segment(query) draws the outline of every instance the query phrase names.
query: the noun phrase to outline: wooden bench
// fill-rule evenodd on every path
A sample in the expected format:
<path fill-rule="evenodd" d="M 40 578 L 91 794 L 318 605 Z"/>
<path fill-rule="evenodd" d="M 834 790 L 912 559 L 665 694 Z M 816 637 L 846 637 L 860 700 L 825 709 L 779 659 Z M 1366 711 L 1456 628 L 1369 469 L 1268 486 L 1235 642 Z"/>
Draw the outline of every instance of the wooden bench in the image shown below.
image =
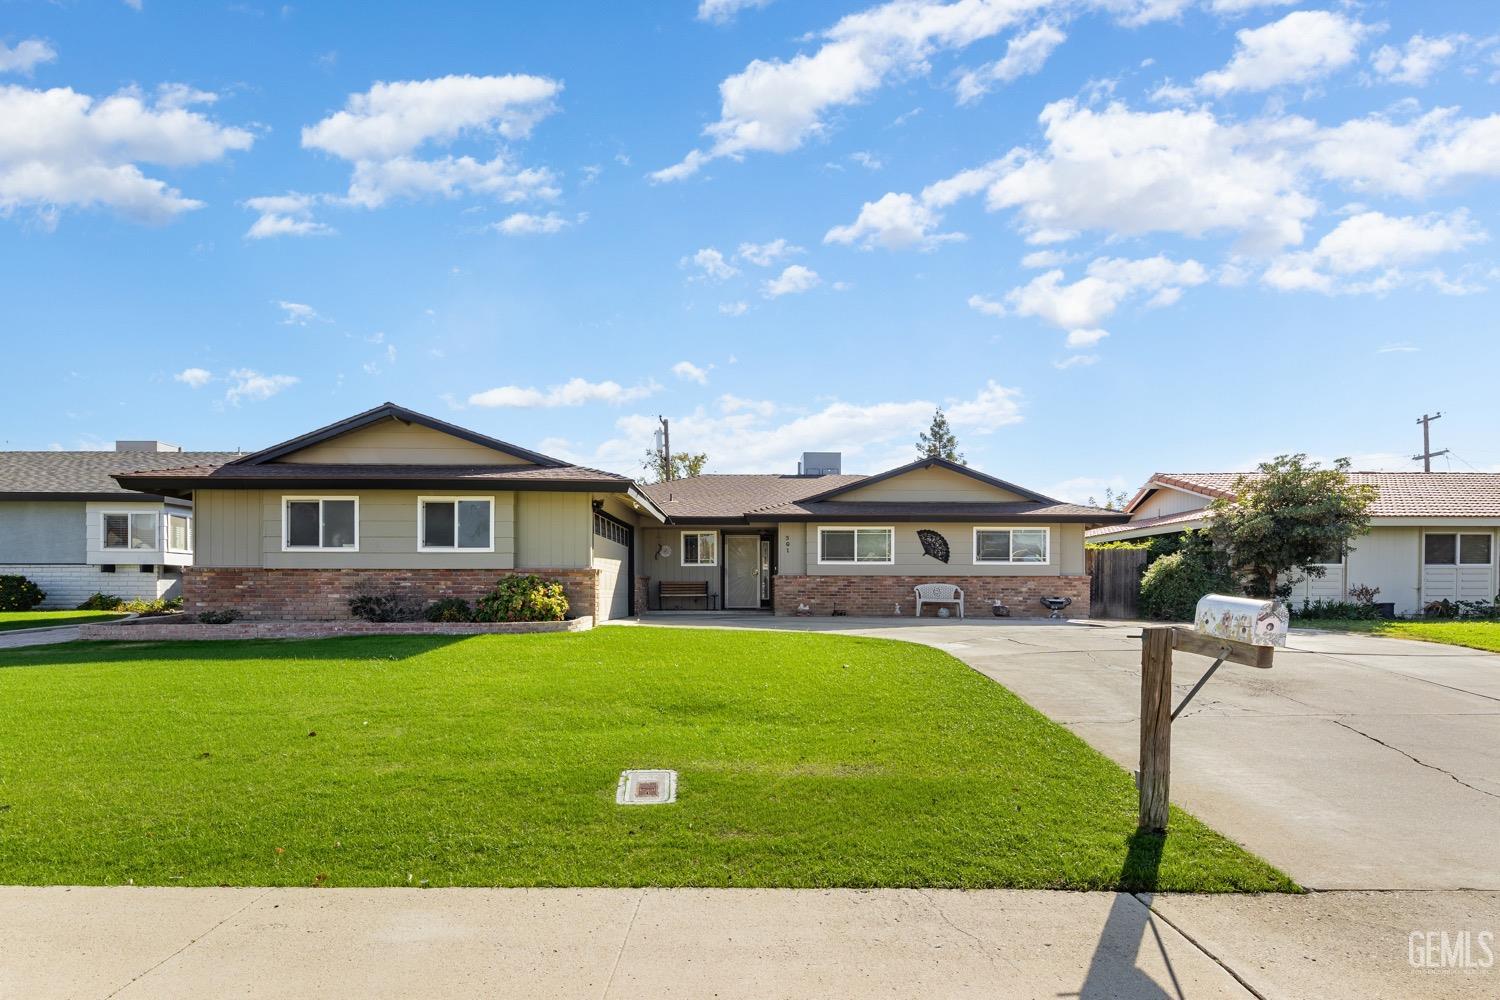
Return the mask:
<path fill-rule="evenodd" d="M 705 610 L 713 609 L 716 603 L 714 595 L 710 594 L 708 581 L 659 581 L 659 604 L 663 604 L 668 598 L 681 599 L 702 599 L 705 603 Z"/>

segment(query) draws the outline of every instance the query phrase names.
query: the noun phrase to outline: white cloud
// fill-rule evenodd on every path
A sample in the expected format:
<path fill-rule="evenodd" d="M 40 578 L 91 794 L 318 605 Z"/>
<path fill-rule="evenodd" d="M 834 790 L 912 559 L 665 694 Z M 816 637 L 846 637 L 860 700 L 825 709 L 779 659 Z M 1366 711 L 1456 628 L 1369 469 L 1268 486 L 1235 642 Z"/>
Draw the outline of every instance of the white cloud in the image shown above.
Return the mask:
<path fill-rule="evenodd" d="M 736 302 L 721 303 L 718 308 L 719 312 L 723 315 L 736 317 L 744 315 L 748 311 L 749 307 L 748 303 L 744 301 L 734 301 Z"/>
<path fill-rule="evenodd" d="M 1018 315 L 1035 316 L 1069 332 L 1069 346 L 1083 346 L 1097 342 L 1105 333 L 1097 328 L 1101 321 L 1113 314 L 1124 301 L 1139 294 L 1200 285 L 1208 280 L 1207 271 L 1196 260 L 1174 262 L 1162 255 L 1144 259 L 1098 258 L 1089 264 L 1085 277 L 1064 285 L 1064 271 L 1049 270 L 1006 294 L 1006 305 Z"/>
<path fill-rule="evenodd" d="M 1456 53 L 1468 37 L 1460 34 L 1429 38 L 1419 33 L 1411 37 L 1403 47 L 1383 46 L 1372 55 L 1371 62 L 1376 72 L 1387 81 L 1421 86 L 1429 82 L 1434 73 Z"/>
<path fill-rule="evenodd" d="M 1075 477 L 1051 485 L 1045 491 L 1046 495 L 1071 503 L 1086 504 L 1091 500 L 1096 504 L 1103 502 L 1106 489 L 1127 496 L 1133 488 L 1122 475 L 1115 475 L 1110 477 Z"/>
<path fill-rule="evenodd" d="M 679 380 L 691 381 L 706 385 L 708 380 L 708 369 L 696 365 L 691 362 L 684 360 L 673 365 L 671 371 Z"/>
<path fill-rule="evenodd" d="M 305 326 L 314 321 L 331 322 L 320 314 L 310 305 L 282 300 L 278 300 L 276 304 L 283 312 L 283 318 L 279 321 L 284 325 L 294 325 Z"/>
<path fill-rule="evenodd" d="M 721 411 L 726 414 L 749 412 L 761 417 L 770 417 L 778 411 L 778 407 L 774 402 L 766 400 L 755 400 L 737 396 L 732 394 L 725 394 L 719 397 L 718 403 Z"/>
<path fill-rule="evenodd" d="M 1025 34 L 1011 38 L 1003 57 L 976 69 L 963 72 L 955 85 L 959 104 L 972 103 L 984 95 L 993 85 L 1008 83 L 1022 76 L 1040 72 L 1051 53 L 1068 37 L 1062 31 L 1050 24 L 1043 24 Z"/>
<path fill-rule="evenodd" d="M 165 182 L 143 175 L 140 162 L 178 168 L 219 160 L 232 151 L 248 149 L 254 140 L 250 131 L 219 124 L 197 112 L 176 105 L 149 102 L 132 90 L 99 99 L 63 87 L 40 91 L 10 84 L 0 87 L 0 216 L 28 206 L 51 218 L 60 208 L 104 206 L 139 221 L 165 222 L 204 203 L 184 196 Z"/>
<path fill-rule="evenodd" d="M 737 252 L 738 257 L 760 267 L 768 267 L 780 260 L 793 255 L 806 253 L 803 247 L 790 244 L 785 238 L 779 238 L 775 240 L 760 244 L 744 242 L 739 245 Z"/>
<path fill-rule="evenodd" d="M 211 372 L 203 368 L 191 367 L 173 375 L 174 380 L 182 382 L 195 389 L 202 387 L 211 381 L 213 377 Z"/>
<path fill-rule="evenodd" d="M 1075 354 L 1055 362 L 1054 367 L 1059 370 L 1067 370 L 1075 367 L 1096 365 L 1100 359 L 1098 355 L 1090 354 Z"/>
<path fill-rule="evenodd" d="M 1097 328 L 1092 329 L 1075 329 L 1068 333 L 1065 343 L 1068 348 L 1075 349 L 1093 346 L 1109 335 L 1107 331 Z"/>
<path fill-rule="evenodd" d="M 1375 211 L 1362 212 L 1345 219 L 1308 251 L 1286 254 L 1274 260 L 1263 275 L 1263 282 L 1282 291 L 1307 290 L 1331 293 L 1383 292 L 1415 277 L 1426 278 L 1430 275 L 1410 276 L 1401 268 L 1434 256 L 1457 252 L 1488 237 L 1465 211 L 1459 210 L 1445 215 L 1391 217 Z M 1466 287 L 1451 286 L 1450 291 L 1469 291 Z M 1441 289 L 1447 279 L 1435 282 Z"/>
<path fill-rule="evenodd" d="M 1407 343 L 1397 343 L 1382 346 L 1375 352 L 1381 354 L 1400 353 L 1415 353 L 1420 351 L 1420 348 Z"/>
<path fill-rule="evenodd" d="M 968 298 L 967 303 L 970 308 L 984 315 L 998 318 L 1006 316 L 1007 311 L 1003 303 L 999 302 L 978 294 L 973 294 Z"/>
<path fill-rule="evenodd" d="M 1404 122 L 1376 114 L 1311 133 L 1307 162 L 1325 178 L 1342 182 L 1357 191 L 1378 191 L 1419 198 L 1448 183 L 1463 178 L 1500 176 L 1500 113 L 1481 118 L 1461 118 L 1456 108 L 1439 108 Z"/>
<path fill-rule="evenodd" d="M 773 0 L 700 0 L 696 16 L 698 20 L 719 24 L 724 24 L 732 21 L 743 11 L 762 8 L 769 5 Z"/>
<path fill-rule="evenodd" d="M 946 233 L 936 232 L 942 220 L 941 214 L 911 194 L 890 192 L 874 202 L 866 202 L 855 221 L 848 225 L 832 227 L 825 235 L 824 243 L 849 245 L 856 244 L 867 250 L 879 247 L 893 250 L 915 248 L 931 251 L 942 243 L 964 240 L 963 234 L 954 232 Z"/>
<path fill-rule="evenodd" d="M 1298 0 L 1208 0 L 1208 8 L 1211 12 L 1223 15 L 1235 15 L 1249 12 L 1260 7 L 1275 6 L 1286 6 L 1298 2 Z"/>
<path fill-rule="evenodd" d="M 821 278 L 816 272 L 802 265 L 789 265 L 775 278 L 763 282 L 763 293 L 766 297 L 774 298 L 789 294 L 798 294 L 806 292 L 821 284 Z"/>
<path fill-rule="evenodd" d="M 560 193 L 553 173 L 545 168 L 521 168 L 502 153 L 486 161 L 467 156 L 450 156 L 429 160 L 407 156 L 378 161 L 360 161 L 355 164 L 346 200 L 350 204 L 368 208 L 377 208 L 396 198 L 414 198 L 431 195 L 453 198 L 465 194 L 486 195 L 508 204 L 527 200 L 556 198 Z"/>
<path fill-rule="evenodd" d="M 241 400 L 257 401 L 266 399 L 299 382 L 297 377 L 283 374 L 271 375 L 263 375 L 251 369 L 237 369 L 229 372 L 228 377 L 232 384 L 226 392 L 225 400 L 233 405 L 238 405 Z"/>
<path fill-rule="evenodd" d="M 633 387 L 625 387 L 611 380 L 595 383 L 576 377 L 563 384 L 550 387 L 545 391 L 530 387 L 510 386 L 497 387 L 470 395 L 467 402 L 471 405 L 486 407 L 541 408 L 572 407 L 597 402 L 618 405 L 648 397 L 660 390 L 661 386 L 653 380 Z"/>
<path fill-rule="evenodd" d="M 849 158 L 867 170 L 876 171 L 883 169 L 884 163 L 875 155 L 867 151 L 855 151 L 849 155 Z"/>
<path fill-rule="evenodd" d="M 260 214 L 244 236 L 249 239 L 260 239 L 284 236 L 313 236 L 334 234 L 335 230 L 330 226 L 313 218 L 313 208 L 322 200 L 319 196 L 290 192 L 284 195 L 264 196 L 247 199 L 244 206 Z"/>
<path fill-rule="evenodd" d="M 1223 69 L 1202 75 L 1196 81 L 1198 88 L 1208 93 L 1222 95 L 1236 91 L 1265 91 L 1285 84 L 1306 83 L 1330 74 L 1352 63 L 1357 58 L 1359 42 L 1372 30 L 1358 21 L 1327 11 L 1293 11 L 1280 20 L 1255 29 L 1242 29 L 1235 34 L 1239 44 L 1230 62 Z"/>
<path fill-rule="evenodd" d="M 540 215 L 523 212 L 517 212 L 494 224 L 493 228 L 498 232 L 509 235 L 554 234 L 569 226 L 571 222 L 554 212 L 550 212 L 545 215 Z"/>
<path fill-rule="evenodd" d="M 8 47 L 4 42 L 0 42 L 0 72 L 13 72 L 29 75 L 37 65 L 55 60 L 57 56 L 55 49 L 46 41 L 39 39 L 25 39 L 16 44 L 14 48 Z"/>
<path fill-rule="evenodd" d="M 1056 250 L 1039 250 L 1028 253 L 1021 258 L 1021 266 L 1028 269 L 1041 269 L 1057 267 L 1070 262 L 1074 259 L 1072 254 Z"/>
<path fill-rule="evenodd" d="M 722 252 L 711 246 L 696 251 L 693 255 L 682 257 L 678 266 L 685 269 L 696 268 L 699 273 L 693 277 L 693 280 L 723 281 L 739 273 L 739 269 L 735 267 L 727 260 Z"/>

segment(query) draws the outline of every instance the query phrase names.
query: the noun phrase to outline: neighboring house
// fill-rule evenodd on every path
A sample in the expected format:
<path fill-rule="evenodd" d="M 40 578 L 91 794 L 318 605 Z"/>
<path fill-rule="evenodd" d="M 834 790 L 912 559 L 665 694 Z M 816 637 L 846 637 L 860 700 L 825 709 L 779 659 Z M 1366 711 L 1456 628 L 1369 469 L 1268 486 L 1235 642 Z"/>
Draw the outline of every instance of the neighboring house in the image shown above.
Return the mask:
<path fill-rule="evenodd" d="M 64 452 L 0 452 L 0 573 L 28 576 L 47 593 L 43 608 L 73 608 L 97 591 L 129 599 L 174 598 L 181 590 L 181 568 L 192 563 L 193 513 L 190 500 L 143 494 L 120 486 L 111 476 L 115 473 L 187 463 L 221 463 L 237 456 L 228 452 L 189 452 L 154 441 L 118 441 L 114 451 Z"/>
<path fill-rule="evenodd" d="M 1378 603 L 1393 603 L 1396 614 L 1418 614 L 1427 603 L 1443 600 L 1492 601 L 1500 590 L 1496 561 L 1497 532 L 1500 528 L 1500 473 L 1356 473 L 1349 479 L 1376 487 L 1370 534 L 1354 539 L 1347 553 L 1330 553 L 1324 576 L 1295 579 L 1292 603 L 1321 599 L 1342 600 L 1355 587 L 1379 587 Z M 1204 527 L 1208 504 L 1217 497 L 1231 498 L 1239 473 L 1160 473 L 1153 476 L 1124 507 L 1131 521 L 1089 530 L 1089 543 L 1136 539 Z"/>
<path fill-rule="evenodd" d="M 197 553 L 184 585 L 189 610 L 232 607 L 262 618 L 326 618 L 346 615 L 347 597 L 361 587 L 404 588 L 424 598 L 480 596 L 504 573 L 534 572 L 562 580 L 575 614 L 605 619 L 661 607 L 661 582 L 702 583 L 708 599 L 666 603 L 793 613 L 804 604 L 817 614 L 912 614 L 914 583 L 953 582 L 964 588 L 971 612 L 1002 599 L 1020 615 L 1041 614 L 1040 596 L 1070 596 L 1073 614 L 1086 615 L 1089 589 L 1084 567 L 1084 528 L 1125 520 L 1124 514 L 1063 503 L 953 463 L 928 458 L 877 476 L 821 475 L 702 476 L 643 487 L 623 476 L 576 466 L 389 404 L 234 461 L 118 476 L 121 485 L 196 501 Z"/>

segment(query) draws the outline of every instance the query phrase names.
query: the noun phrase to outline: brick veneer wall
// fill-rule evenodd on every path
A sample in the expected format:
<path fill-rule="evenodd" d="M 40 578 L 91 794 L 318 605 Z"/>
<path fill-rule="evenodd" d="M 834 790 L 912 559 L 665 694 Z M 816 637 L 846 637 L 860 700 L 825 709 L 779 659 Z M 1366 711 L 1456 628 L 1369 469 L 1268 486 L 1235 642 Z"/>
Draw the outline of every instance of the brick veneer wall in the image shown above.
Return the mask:
<path fill-rule="evenodd" d="M 594 569 L 407 569 L 393 570 L 225 568 L 185 567 L 183 583 L 185 613 L 234 608 L 248 619 L 291 621 L 321 621 L 351 618 L 346 602 L 363 587 L 379 592 L 392 590 L 408 591 L 425 600 L 459 597 L 472 601 L 489 592 L 500 577 L 532 573 L 562 582 L 572 616 L 593 616 L 597 605 L 599 572 Z"/>
<path fill-rule="evenodd" d="M 79 626 L 80 638 L 87 641 L 142 641 L 313 638 L 345 636 L 392 635 L 464 635 L 551 633 L 585 631 L 593 627 L 592 617 L 582 617 L 558 622 L 443 623 L 416 622 L 374 623 L 349 619 L 336 621 L 242 621 L 218 625 L 154 618 L 144 618 L 118 623 Z"/>
<path fill-rule="evenodd" d="M 634 608 L 637 615 L 645 613 L 648 609 L 650 576 L 637 575 L 634 580 Z"/>
<path fill-rule="evenodd" d="M 819 574 L 774 577 L 775 612 L 779 615 L 795 614 L 800 604 L 807 604 L 815 615 L 829 615 L 834 609 L 858 616 L 894 616 L 897 604 L 903 617 L 915 614 L 915 585 L 938 582 L 955 584 L 964 592 L 967 616 L 990 616 L 992 602 L 998 598 L 1011 608 L 1011 617 L 1046 617 L 1049 613 L 1038 601 L 1042 596 L 1070 596 L 1074 603 L 1063 613 L 1072 618 L 1089 617 L 1089 576 L 952 576 L 937 580 L 930 576 L 847 576 Z M 953 605 L 924 604 L 923 617 L 936 617 L 939 606 L 954 609 Z"/>

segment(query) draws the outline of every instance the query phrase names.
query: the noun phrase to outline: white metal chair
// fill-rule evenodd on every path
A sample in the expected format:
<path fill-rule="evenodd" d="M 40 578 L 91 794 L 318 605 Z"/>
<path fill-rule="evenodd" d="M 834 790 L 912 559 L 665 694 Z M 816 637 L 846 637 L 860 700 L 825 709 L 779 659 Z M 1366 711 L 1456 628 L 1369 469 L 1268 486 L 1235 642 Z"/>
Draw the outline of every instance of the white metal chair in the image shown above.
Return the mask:
<path fill-rule="evenodd" d="M 931 583 L 914 586 L 916 597 L 916 616 L 920 618 L 923 603 L 953 603 L 957 605 L 959 619 L 964 618 L 964 598 L 963 591 L 955 585 L 940 583 Z"/>

